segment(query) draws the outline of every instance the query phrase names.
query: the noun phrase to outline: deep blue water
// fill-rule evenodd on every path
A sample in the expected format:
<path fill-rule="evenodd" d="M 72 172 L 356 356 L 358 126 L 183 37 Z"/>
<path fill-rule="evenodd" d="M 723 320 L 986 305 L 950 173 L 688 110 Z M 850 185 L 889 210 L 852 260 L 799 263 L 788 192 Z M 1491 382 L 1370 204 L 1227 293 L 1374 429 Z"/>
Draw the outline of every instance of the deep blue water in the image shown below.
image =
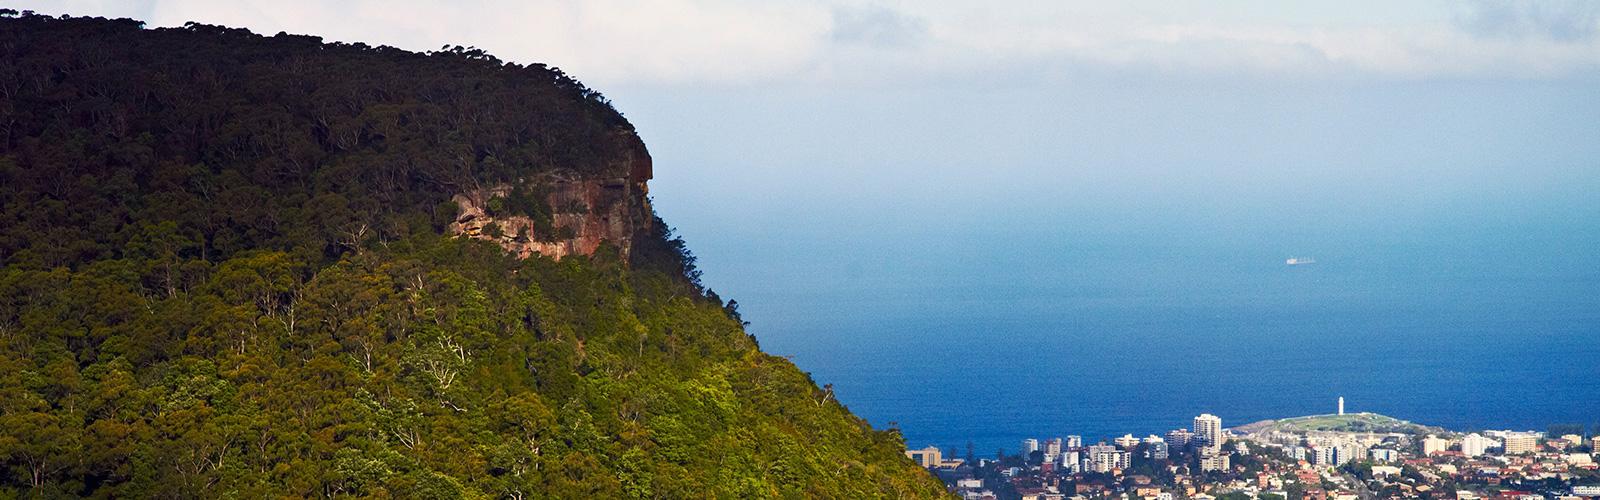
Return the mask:
<path fill-rule="evenodd" d="M 989 81 L 975 87 L 781 88 L 741 92 L 707 87 L 701 94 L 635 92 L 618 97 L 657 161 L 651 192 L 661 216 L 681 230 L 713 290 L 734 300 L 764 349 L 792 360 L 878 428 L 897 422 L 912 447 L 975 445 L 985 457 L 1030 437 L 1143 435 L 1191 425 L 1195 414 L 1214 413 L 1226 424 L 1333 412 L 1341 395 L 1350 409 L 1459 429 L 1542 429 L 1550 423 L 1600 423 L 1600 119 L 1600 90 L 1591 81 L 1316 82 L 1160 79 L 1111 75 L 1053 84 Z M 1314 266 L 1286 266 L 1288 257 L 1313 257 Z"/>
<path fill-rule="evenodd" d="M 1266 419 L 1334 412 L 1336 397 L 1344 396 L 1348 411 L 1369 411 L 1445 428 L 1542 429 L 1548 424 L 1600 422 L 1600 269 L 1593 221 L 1425 222 L 1384 229 L 1380 223 L 1309 234 L 1283 222 L 1228 221 L 1180 229 L 1149 222 L 1080 230 L 977 226 L 939 239 L 922 233 L 837 235 L 843 246 L 757 257 L 752 251 L 736 298 L 765 350 L 792 358 L 821 383 L 833 383 L 839 400 L 880 428 L 896 422 L 911 446 L 964 447 L 970 440 L 982 456 L 1017 448 L 1020 440 L 1078 434 L 1087 440 L 1191 427 L 1192 416 L 1212 412 L 1230 426 Z M 1315 257 L 1317 264 L 1287 266 L 1289 256 Z"/>

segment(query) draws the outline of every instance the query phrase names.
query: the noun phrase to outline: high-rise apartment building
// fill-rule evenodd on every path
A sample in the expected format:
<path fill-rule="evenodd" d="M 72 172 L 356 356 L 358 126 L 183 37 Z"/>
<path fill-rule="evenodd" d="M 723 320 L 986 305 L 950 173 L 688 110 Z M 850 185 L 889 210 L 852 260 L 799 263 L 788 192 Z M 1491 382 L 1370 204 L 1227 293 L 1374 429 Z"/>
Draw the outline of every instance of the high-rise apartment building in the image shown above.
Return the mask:
<path fill-rule="evenodd" d="M 1063 451 L 1060 445 L 1061 441 L 1058 439 L 1047 440 L 1042 449 L 1042 463 L 1054 463 L 1058 462 Z"/>
<path fill-rule="evenodd" d="M 1060 463 L 1065 472 L 1073 474 L 1079 473 L 1083 471 L 1080 452 L 1073 450 L 1069 450 L 1062 453 L 1060 457 Z"/>
<path fill-rule="evenodd" d="M 1388 449 L 1375 448 L 1369 450 L 1369 455 L 1373 460 L 1380 461 L 1391 462 L 1400 461 L 1402 458 L 1400 453 L 1396 450 Z"/>
<path fill-rule="evenodd" d="M 1307 451 L 1305 460 L 1314 465 L 1332 465 L 1334 458 L 1333 447 L 1323 446 L 1312 446 Z"/>
<path fill-rule="evenodd" d="M 1169 449 L 1167 444 L 1163 441 L 1155 441 L 1147 443 L 1147 456 L 1152 459 L 1159 460 L 1164 460 L 1169 458 Z"/>
<path fill-rule="evenodd" d="M 1030 438 L 1022 440 L 1021 456 L 1026 459 L 1035 451 L 1039 451 L 1039 440 Z"/>
<path fill-rule="evenodd" d="M 1165 439 L 1171 449 L 1180 452 L 1187 448 L 1188 444 L 1193 439 L 1193 434 L 1186 429 L 1179 429 L 1167 432 Z"/>
<path fill-rule="evenodd" d="M 1504 439 L 1504 453 L 1507 455 L 1512 455 L 1531 452 L 1535 449 L 1537 442 L 1537 437 L 1531 434 L 1521 433 L 1508 433 Z"/>
<path fill-rule="evenodd" d="M 1438 438 L 1434 435 L 1428 435 L 1423 441 L 1423 452 L 1424 456 L 1449 450 L 1448 449 L 1449 441 L 1444 439 Z"/>
<path fill-rule="evenodd" d="M 1194 439 L 1204 443 L 1200 444 L 1212 451 L 1219 450 L 1223 442 L 1222 425 L 1220 417 L 1209 414 L 1203 414 L 1194 418 Z"/>
<path fill-rule="evenodd" d="M 1110 472 L 1114 469 L 1126 469 L 1130 464 L 1131 459 L 1129 453 L 1118 449 L 1114 446 L 1106 445 L 1090 445 L 1088 449 L 1088 459 L 1091 471 L 1103 473 Z"/>
<path fill-rule="evenodd" d="M 1065 446 L 1068 448 L 1079 448 L 1083 447 L 1082 437 L 1077 435 L 1070 435 L 1066 437 L 1066 441 Z"/>
<path fill-rule="evenodd" d="M 1463 454 L 1470 457 L 1478 457 L 1484 455 L 1487 449 L 1494 445 L 1494 441 L 1479 434 L 1475 433 L 1471 433 L 1461 440 L 1461 446 Z"/>
<path fill-rule="evenodd" d="M 1365 454 L 1364 451 L 1358 454 L 1356 445 L 1347 443 L 1332 447 L 1330 451 L 1332 452 L 1331 463 L 1334 465 L 1342 465 L 1353 460 L 1355 460 L 1359 457 L 1364 458 Z"/>
<path fill-rule="evenodd" d="M 1134 437 L 1131 433 L 1114 439 L 1114 444 L 1125 449 L 1132 449 L 1139 443 L 1139 439 Z"/>
<path fill-rule="evenodd" d="M 1200 460 L 1200 466 L 1202 471 L 1225 471 L 1229 469 L 1230 465 L 1230 455 L 1224 454 L 1206 457 Z"/>

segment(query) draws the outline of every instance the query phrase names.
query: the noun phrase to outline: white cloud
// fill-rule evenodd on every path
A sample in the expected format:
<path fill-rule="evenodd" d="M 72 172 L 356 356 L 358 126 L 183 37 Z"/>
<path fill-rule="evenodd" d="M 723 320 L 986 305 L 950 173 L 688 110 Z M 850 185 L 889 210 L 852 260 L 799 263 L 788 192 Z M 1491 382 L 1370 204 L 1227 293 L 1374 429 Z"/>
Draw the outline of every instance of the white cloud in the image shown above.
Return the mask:
<path fill-rule="evenodd" d="M 941 50 L 955 53 L 971 49 L 995 59 L 1017 58 L 1128 69 L 1208 74 L 1248 74 L 1291 77 L 1335 75 L 1384 78 L 1547 78 L 1589 74 L 1600 67 L 1600 43 L 1593 37 L 1548 36 L 1486 37 L 1453 20 L 1449 3 L 1431 11 L 1407 14 L 1405 23 L 1393 23 L 1382 9 L 1368 12 L 1365 19 L 1342 16 L 1338 22 L 1278 21 L 1227 12 L 1223 9 L 1203 15 L 1171 9 L 1085 12 L 1070 10 L 994 13 L 966 17 L 960 22 L 935 22 Z M 1549 28 L 1563 33 L 1573 29 Z"/>
<path fill-rule="evenodd" d="M 864 8 L 836 7 L 833 12 L 832 40 L 847 44 L 854 43 L 883 48 L 903 48 L 917 45 L 924 41 L 928 35 L 928 20 L 911 16 L 892 9 L 881 7 Z"/>
<path fill-rule="evenodd" d="M 1592 40 L 1600 29 L 1600 3 L 1586 0 L 1469 0 L 1463 3 L 1458 22 L 1471 33 L 1484 37 L 1545 38 L 1559 42 L 1575 42 Z"/>
<path fill-rule="evenodd" d="M 157 2 L 153 24 L 178 25 L 187 20 L 245 26 L 270 34 L 280 30 L 321 35 L 329 39 L 393 45 L 415 50 L 431 50 L 446 45 L 478 46 L 501 58 L 523 63 L 542 62 L 562 67 L 582 78 L 621 82 L 756 81 L 794 74 L 812 62 L 827 37 L 829 10 L 809 5 L 761 4 L 746 5 L 704 0 L 568 0 L 451 2 L 440 0 L 357 0 L 338 2 L 311 0 L 166 0 Z"/>
<path fill-rule="evenodd" d="M 1205 2 L 1156 1 L 1132 3 L 1069 2 L 1001 3 L 937 0 L 902 6 L 798 0 L 741 2 L 718 0 L 481 0 L 452 2 L 441 0 L 153 0 L 122 2 L 71 0 L 23 7 L 46 12 L 143 17 L 154 25 L 175 26 L 191 21 L 247 27 L 268 34 L 284 31 L 421 50 L 448 45 L 479 46 L 508 61 L 547 63 L 564 68 L 590 84 L 752 84 L 843 81 L 889 82 L 933 76 L 987 73 L 1050 75 L 1084 67 L 1184 73 L 1294 77 L 1334 75 L 1381 78 L 1553 78 L 1590 75 L 1600 68 L 1600 7 L 1586 0 L 1433 1 L 1394 6 L 1387 2 L 1355 2 L 1295 7 L 1243 0 Z"/>

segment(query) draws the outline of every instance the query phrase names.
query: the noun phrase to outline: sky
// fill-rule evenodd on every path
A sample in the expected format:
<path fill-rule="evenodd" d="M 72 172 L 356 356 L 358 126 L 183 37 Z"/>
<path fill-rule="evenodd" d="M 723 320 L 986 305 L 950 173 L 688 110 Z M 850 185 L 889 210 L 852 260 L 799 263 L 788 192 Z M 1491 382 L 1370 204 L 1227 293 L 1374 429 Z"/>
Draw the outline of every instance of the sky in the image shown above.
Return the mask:
<path fill-rule="evenodd" d="M 1600 59 L 1600 5 L 1586 0 L 1460 0 L 1311 2 L 1207 1 L 1086 2 L 1082 1 L 984 2 L 939 0 L 916 2 L 640 0 L 545 1 L 312 0 L 26 0 L 17 9 L 142 19 L 154 26 L 178 26 L 189 21 L 247 27 L 264 34 L 286 31 L 424 51 L 447 45 L 478 46 L 511 61 L 553 63 L 600 87 L 686 85 L 895 85 L 932 80 L 1053 79 L 1088 67 L 1190 76 L 1247 74 L 1281 78 L 1558 78 L 1592 73 Z"/>
<path fill-rule="evenodd" d="M 654 206 L 696 253 L 707 285 L 737 301 L 766 350 L 796 356 L 800 368 L 840 380 L 840 400 L 860 406 L 874 422 L 896 419 L 847 393 L 861 385 L 839 361 L 876 349 L 831 326 L 854 321 L 888 345 L 905 339 L 894 324 L 869 319 L 913 315 L 933 304 L 967 304 L 1020 287 L 1049 294 L 1047 281 L 1076 279 L 1061 259 L 1172 247 L 1200 249 L 1169 258 L 1199 259 L 1219 252 L 1280 264 L 1290 256 L 1398 261 L 1444 253 L 1464 265 L 1594 279 L 1592 250 L 1600 243 L 1600 2 L 1580 0 L 1254 1 L 1043 1 L 381 0 L 21 0 L 11 7 L 47 13 L 137 18 L 159 28 L 193 21 L 423 51 L 456 45 L 480 47 L 506 61 L 556 65 L 606 96 L 634 123 L 655 159 Z M 1088 267 L 1114 270 L 1127 259 L 1110 255 Z"/>

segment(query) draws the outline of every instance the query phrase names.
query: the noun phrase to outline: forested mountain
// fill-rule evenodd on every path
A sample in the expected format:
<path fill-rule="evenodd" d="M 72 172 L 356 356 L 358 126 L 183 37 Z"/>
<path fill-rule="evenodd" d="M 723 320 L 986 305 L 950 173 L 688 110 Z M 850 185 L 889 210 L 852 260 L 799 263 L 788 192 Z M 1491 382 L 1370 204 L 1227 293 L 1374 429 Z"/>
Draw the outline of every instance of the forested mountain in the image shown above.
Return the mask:
<path fill-rule="evenodd" d="M 0 10 L 0 467 L 0 498 L 934 498 L 945 494 L 941 484 L 904 457 L 898 432 L 873 430 L 788 361 L 761 352 L 738 318 L 737 308 L 702 287 L 686 248 L 649 209 L 642 182 L 649 176 L 648 154 L 629 123 L 602 97 L 553 67 L 504 63 L 480 51 L 456 47 L 426 54 L 195 24 L 173 29 L 144 29 L 139 21 L 48 17 Z M 524 234 L 503 234 L 477 216 L 523 221 Z"/>

